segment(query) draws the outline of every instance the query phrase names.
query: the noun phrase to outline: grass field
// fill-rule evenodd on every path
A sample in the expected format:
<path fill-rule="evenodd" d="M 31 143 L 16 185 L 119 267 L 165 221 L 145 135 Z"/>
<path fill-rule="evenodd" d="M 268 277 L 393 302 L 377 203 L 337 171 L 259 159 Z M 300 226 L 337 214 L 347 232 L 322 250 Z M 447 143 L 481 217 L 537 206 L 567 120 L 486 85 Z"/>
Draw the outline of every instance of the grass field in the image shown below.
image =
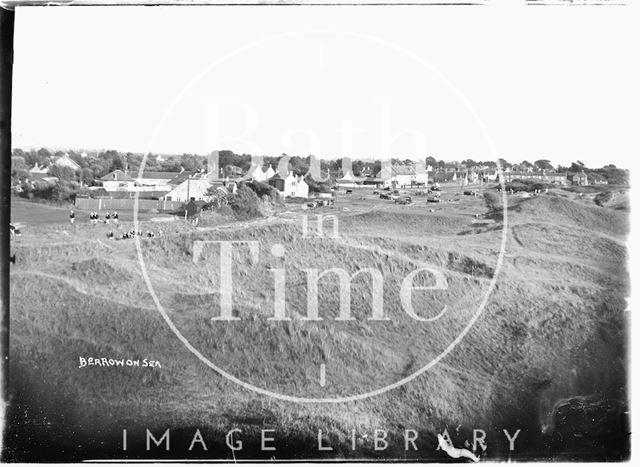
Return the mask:
<path fill-rule="evenodd" d="M 295 458 L 302 457 L 447 459 L 436 449 L 435 434 L 446 428 L 460 445 L 477 427 L 486 430 L 489 447 L 483 457 L 507 456 L 501 429 L 522 429 L 514 458 L 615 459 L 626 458 L 626 363 L 628 274 L 626 268 L 627 212 L 597 205 L 578 193 L 554 191 L 534 198 L 509 197 L 505 258 L 484 312 L 461 343 L 433 368 L 404 386 L 361 401 L 327 404 L 293 403 L 257 394 L 226 380 L 202 363 L 176 337 L 160 315 L 144 281 L 134 240 L 106 240 L 107 225 L 90 226 L 80 212 L 75 226 L 68 225 L 67 210 L 17 201 L 12 205 L 12 221 L 24 223 L 24 234 L 11 242 L 18 259 L 11 271 L 11 385 L 15 403 L 8 416 L 14 423 L 5 440 L 18 439 L 5 457 L 27 460 L 38 456 L 24 439 L 25 432 L 41 441 L 40 451 L 65 459 L 111 455 L 120 444 L 121 430 L 176 429 L 178 442 L 200 427 L 219 451 L 186 453 L 191 457 L 232 457 L 224 445 L 224 430 L 242 428 L 248 450 L 233 454 L 238 458 Z M 445 349 L 471 319 L 497 270 L 503 224 L 472 224 L 487 211 L 482 197 L 463 196 L 458 187 L 445 188 L 439 205 L 415 195 L 413 206 L 396 205 L 367 191 L 339 196 L 335 206 L 304 211 L 301 205 L 286 205 L 272 217 L 239 223 L 213 216 L 196 227 L 178 220 L 159 224 L 142 215 L 141 230 L 163 230 L 162 237 L 140 240 L 140 249 L 153 290 L 174 324 L 193 346 L 222 369 L 251 384 L 290 396 L 320 398 L 353 395 L 375 390 L 413 374 Z M 351 308 L 354 321 L 335 321 L 340 306 L 338 280 L 329 277 L 320 282 L 318 308 L 323 321 L 306 321 L 308 286 L 304 269 L 344 268 L 350 275 L 365 268 L 379 269 L 384 279 L 383 301 L 389 321 L 371 321 L 371 299 L 376 290 L 365 274 L 352 281 Z M 219 256 L 215 247 L 205 249 L 196 265 L 193 259 L 194 241 L 259 241 L 257 262 L 242 248 L 233 258 L 234 311 L 241 321 L 211 321 L 219 312 Z M 437 268 L 447 278 L 447 291 L 414 291 L 412 305 L 421 317 L 436 317 L 445 304 L 448 310 L 436 321 L 418 322 L 405 312 L 398 297 L 403 278 L 419 267 Z M 386 452 L 375 451 L 370 440 L 375 428 L 389 429 L 392 438 L 407 428 L 418 430 L 427 451 L 405 451 L 397 438 Z M 153 359 L 161 362 L 163 368 L 99 367 L 78 368 L 78 356 Z M 303 236 L 301 216 L 307 215 L 310 228 L 316 228 L 315 214 L 337 216 L 339 238 Z M 269 321 L 274 312 L 273 268 L 286 272 L 286 321 Z M 277 453 L 259 452 L 256 440 L 263 428 L 276 428 L 280 439 Z M 317 428 L 328 434 L 335 451 L 315 451 Z M 351 451 L 351 429 L 367 435 Z M 284 257 L 272 255 L 273 244 L 284 245 Z M 132 447 L 126 455 L 158 456 Z M 131 213 L 119 213 L 123 226 L 131 226 Z M 326 367 L 326 384 L 320 384 L 320 366 Z M 431 280 L 424 272 L 415 283 Z M 172 455 L 185 458 L 185 449 Z"/>

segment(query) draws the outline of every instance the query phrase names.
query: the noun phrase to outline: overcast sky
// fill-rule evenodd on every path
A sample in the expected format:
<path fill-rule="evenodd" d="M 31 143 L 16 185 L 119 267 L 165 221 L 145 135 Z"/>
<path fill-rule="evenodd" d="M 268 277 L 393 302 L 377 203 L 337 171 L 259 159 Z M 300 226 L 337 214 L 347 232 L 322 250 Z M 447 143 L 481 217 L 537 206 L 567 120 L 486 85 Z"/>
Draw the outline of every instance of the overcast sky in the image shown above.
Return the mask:
<path fill-rule="evenodd" d="M 443 160 L 494 160 L 497 156 L 512 161 L 550 159 L 555 164 L 581 160 L 589 166 L 615 165 L 629 167 L 638 150 L 639 102 L 637 45 L 640 41 L 636 18 L 626 7 L 523 7 L 271 7 L 21 8 L 16 15 L 13 114 L 13 146 L 99 149 L 204 154 L 213 149 L 231 149 L 237 152 L 367 158 L 416 158 L 430 155 Z"/>

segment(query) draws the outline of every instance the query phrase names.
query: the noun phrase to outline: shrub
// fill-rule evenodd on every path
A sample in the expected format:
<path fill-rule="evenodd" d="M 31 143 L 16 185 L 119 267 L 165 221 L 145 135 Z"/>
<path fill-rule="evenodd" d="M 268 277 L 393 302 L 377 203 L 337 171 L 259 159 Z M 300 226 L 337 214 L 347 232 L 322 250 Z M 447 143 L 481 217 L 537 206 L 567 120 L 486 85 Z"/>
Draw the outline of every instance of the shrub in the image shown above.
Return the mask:
<path fill-rule="evenodd" d="M 606 192 L 599 193 L 599 194 L 595 196 L 594 201 L 597 205 L 602 207 L 604 206 L 614 198 L 614 193 L 610 191 L 606 191 Z"/>
<path fill-rule="evenodd" d="M 309 192 L 314 193 L 329 193 L 331 192 L 330 187 L 329 185 L 325 183 L 321 183 L 314 180 L 310 177 L 307 177 L 305 180 L 309 187 Z"/>
<path fill-rule="evenodd" d="M 484 195 L 484 199 L 486 204 L 490 211 L 494 212 L 498 212 L 503 208 L 502 201 L 502 197 L 500 192 L 494 191 L 485 191 L 483 195 Z"/>
<path fill-rule="evenodd" d="M 273 199 L 277 199 L 279 196 L 278 190 L 266 183 L 256 181 L 246 182 L 246 186 L 247 186 L 256 193 L 259 198 L 261 198 L 266 195 Z"/>
<path fill-rule="evenodd" d="M 260 209 L 260 200 L 255 192 L 245 184 L 240 184 L 236 193 L 230 196 L 228 203 L 235 216 L 240 219 L 248 219 L 262 216 Z"/>

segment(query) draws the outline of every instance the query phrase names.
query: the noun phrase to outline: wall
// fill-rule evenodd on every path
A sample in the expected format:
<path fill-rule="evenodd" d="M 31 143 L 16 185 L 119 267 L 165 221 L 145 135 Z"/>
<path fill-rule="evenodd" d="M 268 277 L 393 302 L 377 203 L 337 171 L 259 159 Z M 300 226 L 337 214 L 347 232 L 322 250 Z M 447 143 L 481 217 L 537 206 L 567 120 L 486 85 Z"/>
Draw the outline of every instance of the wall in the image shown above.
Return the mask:
<path fill-rule="evenodd" d="M 113 199 L 91 198 L 76 198 L 75 205 L 77 209 L 90 211 L 111 210 L 134 210 L 135 199 Z M 140 199 L 138 202 L 138 209 L 141 211 L 146 211 L 151 209 L 155 209 L 161 211 L 171 211 L 179 209 L 183 204 L 182 202 L 172 201 L 156 200 Z"/>

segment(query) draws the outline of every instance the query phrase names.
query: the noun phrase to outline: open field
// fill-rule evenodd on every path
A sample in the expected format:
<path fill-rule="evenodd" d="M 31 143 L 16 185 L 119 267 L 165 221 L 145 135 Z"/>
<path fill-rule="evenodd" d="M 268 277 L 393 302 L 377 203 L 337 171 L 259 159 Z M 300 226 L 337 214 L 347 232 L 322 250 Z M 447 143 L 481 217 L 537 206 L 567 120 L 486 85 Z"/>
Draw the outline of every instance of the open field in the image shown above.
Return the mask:
<path fill-rule="evenodd" d="M 177 458 L 394 458 L 448 460 L 437 448 L 436 433 L 447 429 L 458 446 L 471 439 L 474 428 L 486 430 L 488 447 L 482 458 L 508 457 L 502 429 L 521 430 L 513 459 L 625 459 L 628 446 L 626 419 L 626 363 L 628 274 L 626 268 L 627 213 L 598 205 L 577 193 L 555 190 L 534 198 L 509 197 L 504 260 L 485 309 L 463 340 L 435 366 L 403 386 L 363 400 L 326 404 L 291 402 L 260 395 L 231 382 L 209 368 L 179 341 L 158 311 L 144 279 L 135 241 L 139 241 L 144 268 L 159 302 L 177 329 L 201 354 L 223 370 L 252 385 L 294 397 L 337 398 L 376 390 L 413 374 L 446 349 L 475 314 L 498 268 L 503 224 L 473 224 L 488 212 L 482 197 L 463 196 L 459 187 L 444 187 L 441 203 L 427 203 L 425 197 L 413 196 L 413 205 L 397 205 L 367 191 L 339 195 L 334 206 L 311 209 L 289 203 L 269 218 L 234 223 L 214 216 L 197 228 L 180 220 L 159 224 L 142 214 L 142 231 L 163 229 L 163 237 L 107 241 L 107 225 L 90 226 L 80 212 L 75 226 L 69 225 L 66 210 L 16 201 L 12 220 L 25 224 L 24 234 L 11 242 L 17 260 L 11 271 L 11 387 L 15 403 L 8 415 L 14 423 L 6 439 L 19 439 L 4 456 L 28 461 L 36 456 L 25 433 L 39 441 L 39 453 L 63 460 L 116 455 L 125 428 L 132 434 L 128 457 L 165 455 L 159 448 L 146 453 L 142 436 L 147 427 L 158 435 L 170 427 L 177 450 L 166 455 Z M 325 277 L 318 285 L 318 313 L 323 321 L 308 321 L 309 269 L 343 268 L 351 275 L 368 267 L 381 272 L 385 288 L 379 289 L 365 273 L 352 280 L 350 321 L 337 320 L 341 303 L 337 278 Z M 195 241 L 257 241 L 257 260 L 242 246 L 233 256 L 233 311 L 238 321 L 211 321 L 220 314 L 220 255 L 216 246 L 206 246 L 194 263 Z M 417 268 L 435 268 L 446 277 L 447 290 L 414 291 L 412 304 L 417 315 L 433 321 L 416 321 L 402 308 L 400 292 L 402 281 Z M 158 360 L 163 368 L 77 366 L 81 356 Z M 286 321 L 274 321 L 275 303 L 274 269 L 284 271 Z M 231 428 L 242 428 L 246 450 L 233 453 L 224 445 L 224 434 Z M 331 220 L 324 223 L 325 237 L 314 234 L 317 214 L 337 216 L 339 236 L 331 238 Z M 259 451 L 260 429 L 276 429 L 276 453 Z M 390 431 L 390 448 L 375 452 L 370 436 L 378 427 Z M 419 431 L 419 451 L 405 450 L 400 436 L 406 428 Z M 387 320 L 371 320 L 373 295 L 380 291 Z M 187 450 L 195 429 L 200 428 L 211 450 Z M 335 451 L 317 452 L 317 429 L 322 429 Z M 430 283 L 432 274 L 419 273 L 415 283 Z M 131 226 L 131 213 L 120 213 L 121 224 Z M 351 429 L 363 435 L 351 448 Z M 326 368 L 326 384 L 320 384 L 320 367 Z M 281 243 L 285 256 L 273 254 Z M 309 230 L 304 234 L 302 215 Z"/>

